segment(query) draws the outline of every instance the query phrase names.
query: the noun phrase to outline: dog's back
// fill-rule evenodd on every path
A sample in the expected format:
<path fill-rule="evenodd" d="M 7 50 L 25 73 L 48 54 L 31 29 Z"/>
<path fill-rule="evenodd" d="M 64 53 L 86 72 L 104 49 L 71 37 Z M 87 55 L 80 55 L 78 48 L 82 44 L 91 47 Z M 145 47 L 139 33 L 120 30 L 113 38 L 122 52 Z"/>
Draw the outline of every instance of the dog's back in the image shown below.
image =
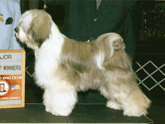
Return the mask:
<path fill-rule="evenodd" d="M 123 54 L 125 46 L 122 40 L 121 36 L 115 33 L 108 33 L 98 37 L 96 40 L 90 43 L 84 42 L 80 42 L 70 39 L 66 39 L 62 49 L 61 55 L 60 56 L 61 64 L 60 66 L 67 72 L 67 78 L 76 85 L 77 83 L 77 89 L 83 90 L 84 91 L 89 89 L 97 89 L 103 82 L 104 84 L 105 76 L 105 71 L 109 71 L 111 69 L 112 63 L 114 63 L 115 59 L 120 59 L 124 58 L 125 57 L 120 58 Z M 118 42 L 115 47 L 113 46 L 116 41 Z M 112 60 L 111 61 L 112 56 L 114 59 Z M 125 52 L 125 56 L 127 56 L 126 54 Z M 82 85 L 83 87 L 79 86 Z M 68 76 L 69 73 L 70 76 Z M 119 48 L 114 48 L 117 47 Z"/>

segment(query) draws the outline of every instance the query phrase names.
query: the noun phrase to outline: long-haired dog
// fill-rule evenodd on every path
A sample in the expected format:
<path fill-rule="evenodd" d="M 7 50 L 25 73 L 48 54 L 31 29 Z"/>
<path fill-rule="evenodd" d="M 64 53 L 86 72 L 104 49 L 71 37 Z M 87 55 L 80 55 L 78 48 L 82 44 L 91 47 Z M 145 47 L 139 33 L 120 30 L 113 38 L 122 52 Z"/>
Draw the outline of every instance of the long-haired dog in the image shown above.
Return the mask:
<path fill-rule="evenodd" d="M 61 33 L 49 14 L 42 10 L 31 10 L 24 13 L 19 20 L 17 28 L 15 28 L 16 36 L 21 42 L 26 44 L 35 51 L 35 73 L 36 83 L 45 90 L 43 98 L 46 111 L 58 116 L 68 116 L 72 111 L 77 101 L 77 91 L 85 91 L 89 89 L 98 89 L 103 96 L 107 99 L 107 107 L 114 109 L 120 110 L 120 109 L 124 110 L 124 115 L 131 116 L 136 116 L 138 117 L 147 114 L 147 109 L 150 105 L 150 100 L 146 97 L 138 86 L 136 82 L 136 75 L 133 70 L 130 59 L 125 51 L 125 45 L 122 38 L 119 34 L 113 33 L 109 33 L 101 35 L 97 39 L 92 42 L 79 42 L 68 38 Z"/>

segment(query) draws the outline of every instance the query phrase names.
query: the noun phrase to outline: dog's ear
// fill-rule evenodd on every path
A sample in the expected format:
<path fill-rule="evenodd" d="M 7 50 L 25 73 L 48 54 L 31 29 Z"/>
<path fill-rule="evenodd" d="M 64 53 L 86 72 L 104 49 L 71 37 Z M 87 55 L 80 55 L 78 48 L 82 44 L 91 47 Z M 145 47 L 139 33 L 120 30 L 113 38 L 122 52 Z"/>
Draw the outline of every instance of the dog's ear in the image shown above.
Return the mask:
<path fill-rule="evenodd" d="M 29 30 L 29 33 L 33 38 L 37 46 L 40 47 L 45 40 L 48 39 L 51 32 L 51 20 L 49 16 L 47 15 L 42 14 L 44 15 L 39 15 L 37 16 L 32 20 L 31 27 Z"/>

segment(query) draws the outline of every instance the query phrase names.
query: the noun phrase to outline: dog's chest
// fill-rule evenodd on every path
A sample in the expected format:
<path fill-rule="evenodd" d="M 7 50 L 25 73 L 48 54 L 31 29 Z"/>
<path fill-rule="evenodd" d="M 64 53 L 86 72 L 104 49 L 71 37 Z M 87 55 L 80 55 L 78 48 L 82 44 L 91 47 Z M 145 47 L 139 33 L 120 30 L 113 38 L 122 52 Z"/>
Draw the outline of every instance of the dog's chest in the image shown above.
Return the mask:
<path fill-rule="evenodd" d="M 38 75 L 43 76 L 48 75 L 52 75 L 50 74 L 54 72 L 51 72 L 56 68 L 57 64 L 58 63 L 56 59 L 52 58 L 48 59 L 50 58 L 44 59 L 45 58 L 38 60 L 37 59 L 35 66 L 35 70 Z"/>
<path fill-rule="evenodd" d="M 35 67 L 35 77 L 37 81 L 36 83 L 39 85 L 46 86 L 46 84 L 52 83 L 51 82 L 51 78 L 52 78 L 54 74 L 54 70 L 56 69 L 58 65 L 58 61 L 55 57 L 50 54 L 44 54 L 42 55 L 38 55 L 36 56 Z"/>

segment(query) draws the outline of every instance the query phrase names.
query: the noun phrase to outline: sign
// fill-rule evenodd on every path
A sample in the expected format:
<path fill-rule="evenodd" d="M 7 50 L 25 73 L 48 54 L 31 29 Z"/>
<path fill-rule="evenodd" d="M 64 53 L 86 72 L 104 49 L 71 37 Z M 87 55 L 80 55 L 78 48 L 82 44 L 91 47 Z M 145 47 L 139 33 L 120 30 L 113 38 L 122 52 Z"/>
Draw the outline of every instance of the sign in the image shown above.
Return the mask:
<path fill-rule="evenodd" d="M 25 103 L 25 51 L 23 50 L 0 50 L 0 108 L 7 108 L 20 107 L 24 107 Z"/>

